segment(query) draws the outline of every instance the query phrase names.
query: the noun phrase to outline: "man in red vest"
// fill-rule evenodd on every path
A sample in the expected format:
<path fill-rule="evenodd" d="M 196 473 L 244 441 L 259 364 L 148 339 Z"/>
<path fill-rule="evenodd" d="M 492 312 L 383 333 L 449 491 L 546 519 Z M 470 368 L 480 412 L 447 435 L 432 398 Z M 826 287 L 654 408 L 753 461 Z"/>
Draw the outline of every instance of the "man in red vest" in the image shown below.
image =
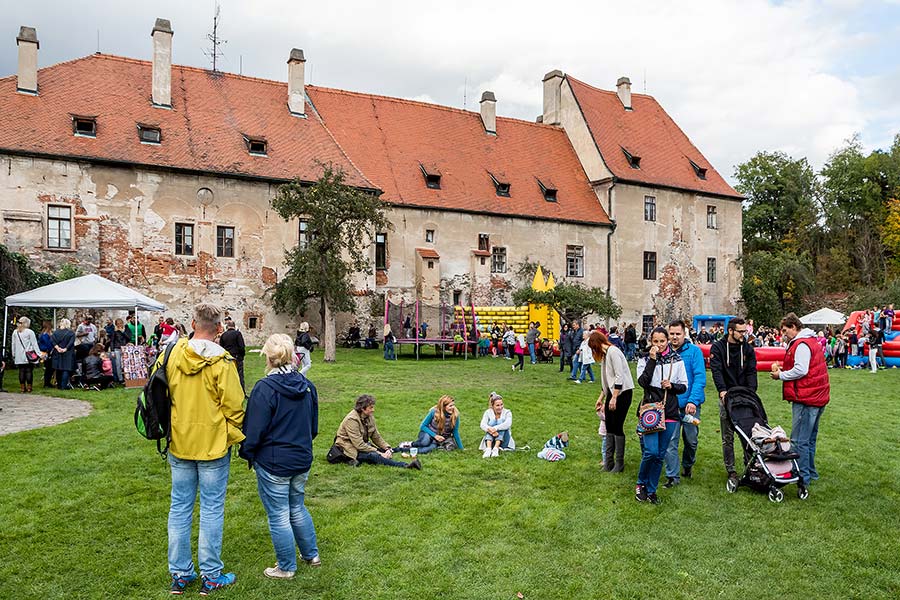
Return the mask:
<path fill-rule="evenodd" d="M 812 329 L 804 328 L 799 318 L 794 313 L 790 313 L 781 320 L 782 339 L 788 344 L 783 366 L 773 364 L 771 377 L 783 381 L 783 398 L 792 403 L 792 422 L 791 441 L 800 456 L 798 460 L 801 481 L 798 485 L 798 496 L 802 499 L 807 499 L 810 481 L 819 479 L 814 461 L 819 422 L 825 406 L 830 401 L 830 383 L 824 353 Z"/>

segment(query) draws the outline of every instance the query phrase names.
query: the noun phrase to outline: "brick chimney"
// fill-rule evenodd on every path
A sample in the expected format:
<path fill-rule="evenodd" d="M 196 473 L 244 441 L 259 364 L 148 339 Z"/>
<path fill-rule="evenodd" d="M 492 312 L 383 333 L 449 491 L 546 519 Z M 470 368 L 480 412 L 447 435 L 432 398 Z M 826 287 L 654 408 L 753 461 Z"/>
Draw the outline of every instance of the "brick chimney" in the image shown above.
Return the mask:
<path fill-rule="evenodd" d="M 496 97 L 492 91 L 484 91 L 480 101 L 480 111 L 483 124 L 486 132 L 489 133 L 496 134 Z"/>
<path fill-rule="evenodd" d="M 616 84 L 617 90 L 617 94 L 625 109 L 628 110 L 632 110 L 631 93 L 631 83 L 629 78 L 623 76 L 618 79 Z"/>
<path fill-rule="evenodd" d="M 560 125 L 561 86 L 564 75 L 560 70 L 553 70 L 545 75 L 543 79 L 543 113 L 541 122 L 552 125 Z"/>
<path fill-rule="evenodd" d="M 295 48 L 291 50 L 289 58 L 287 62 L 288 66 L 288 103 L 291 114 L 301 117 L 305 117 L 305 59 L 303 50 Z"/>
<path fill-rule="evenodd" d="M 157 18 L 151 33 L 153 41 L 152 88 L 152 105 L 159 107 L 171 108 L 171 76 L 172 54 L 172 41 L 173 33 L 169 19 Z"/>
<path fill-rule="evenodd" d="M 18 58 L 17 91 L 23 93 L 36 95 L 38 93 L 37 76 L 37 57 L 39 46 L 35 28 L 21 25 L 19 33 L 16 39 L 18 48 Z"/>

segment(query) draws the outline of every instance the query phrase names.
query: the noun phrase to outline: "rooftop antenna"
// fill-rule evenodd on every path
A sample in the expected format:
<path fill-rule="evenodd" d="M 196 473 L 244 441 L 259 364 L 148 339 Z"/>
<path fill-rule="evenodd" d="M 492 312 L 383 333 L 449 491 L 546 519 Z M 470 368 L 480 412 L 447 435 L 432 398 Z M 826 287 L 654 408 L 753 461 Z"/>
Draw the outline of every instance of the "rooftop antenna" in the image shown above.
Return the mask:
<path fill-rule="evenodd" d="M 643 71 L 643 92 L 645 95 L 647 91 L 646 78 L 646 68 L 644 68 Z"/>
<path fill-rule="evenodd" d="M 97 46 L 96 53 L 99 54 L 100 52 L 100 30 L 98 27 L 97 32 Z"/>
<path fill-rule="evenodd" d="M 226 44 L 228 40 L 223 40 L 219 37 L 218 32 L 220 17 L 220 6 L 216 1 L 212 32 L 206 35 L 211 44 L 209 49 L 203 51 L 206 56 L 212 61 L 212 72 L 218 72 L 217 66 L 218 58 L 223 56 L 223 53 L 219 50 L 219 46 Z"/>
<path fill-rule="evenodd" d="M 239 55 L 239 75 L 242 75 L 242 55 Z"/>

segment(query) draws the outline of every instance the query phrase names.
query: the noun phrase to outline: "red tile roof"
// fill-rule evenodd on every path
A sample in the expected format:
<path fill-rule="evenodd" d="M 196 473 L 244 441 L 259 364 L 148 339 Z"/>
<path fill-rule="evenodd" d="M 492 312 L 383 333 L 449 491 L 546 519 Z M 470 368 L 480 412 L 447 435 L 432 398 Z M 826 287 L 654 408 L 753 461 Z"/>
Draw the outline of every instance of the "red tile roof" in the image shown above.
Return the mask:
<path fill-rule="evenodd" d="M 416 248 L 417 253 L 424 258 L 431 259 L 439 259 L 440 257 L 439 253 L 435 250 L 431 248 Z"/>
<path fill-rule="evenodd" d="M 384 191 L 383 198 L 394 204 L 597 224 L 609 224 L 609 219 L 592 188 L 566 134 L 561 128 L 502 117 L 497 118 L 497 135 L 486 134 L 479 113 L 419 102 L 311 86 L 306 89 L 311 102 L 339 143 L 365 175 Z M 538 179 L 546 184 L 551 181 L 558 192 L 558 202 L 547 202 L 540 187 Z M 440 189 L 426 188 L 422 167 L 429 173 L 440 174 Z M 501 182 L 510 184 L 510 197 L 498 197 L 491 173 Z"/>
<path fill-rule="evenodd" d="M 616 92 L 595 88 L 570 76 L 566 76 L 604 161 L 618 180 L 663 186 L 738 199 L 743 198 L 718 173 L 653 97 L 642 94 L 632 94 L 632 111 L 625 110 Z M 632 168 L 622 150 L 623 146 L 632 155 L 640 157 L 640 169 Z M 705 180 L 699 179 L 690 161 L 707 170 Z"/>
<path fill-rule="evenodd" d="M 485 250 L 473 249 L 472 252 L 473 255 L 483 257 L 490 257 L 492 252 Z"/>
<path fill-rule="evenodd" d="M 172 110 L 151 107 L 151 62 L 98 54 L 41 69 L 38 74 L 39 96 L 16 93 L 16 76 L 0 78 L 0 150 L 104 160 L 266 178 L 316 180 L 321 170 L 317 161 L 333 163 L 346 171 L 348 184 L 360 187 L 375 188 L 353 165 L 315 113 L 308 110 L 308 119 L 290 116 L 287 106 L 287 84 L 181 66 L 172 66 Z M 73 136 L 71 114 L 97 117 L 97 138 Z M 161 126 L 162 144 L 142 144 L 138 138 L 137 123 Z M 267 139 L 268 156 L 250 155 L 242 135 Z"/>

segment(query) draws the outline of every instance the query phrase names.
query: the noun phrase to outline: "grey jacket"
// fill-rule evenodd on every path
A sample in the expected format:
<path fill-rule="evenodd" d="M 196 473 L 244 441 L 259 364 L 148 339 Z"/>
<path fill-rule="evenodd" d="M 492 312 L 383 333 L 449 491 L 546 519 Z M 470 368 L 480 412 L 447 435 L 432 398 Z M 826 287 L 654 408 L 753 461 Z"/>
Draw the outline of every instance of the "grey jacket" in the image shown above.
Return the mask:
<path fill-rule="evenodd" d="M 603 393 L 608 396 L 612 396 L 612 390 L 617 389 L 621 392 L 627 390 L 634 389 L 634 383 L 630 368 L 623 352 L 617 347 L 613 345 L 608 348 L 606 356 L 603 361 L 602 386 Z"/>

